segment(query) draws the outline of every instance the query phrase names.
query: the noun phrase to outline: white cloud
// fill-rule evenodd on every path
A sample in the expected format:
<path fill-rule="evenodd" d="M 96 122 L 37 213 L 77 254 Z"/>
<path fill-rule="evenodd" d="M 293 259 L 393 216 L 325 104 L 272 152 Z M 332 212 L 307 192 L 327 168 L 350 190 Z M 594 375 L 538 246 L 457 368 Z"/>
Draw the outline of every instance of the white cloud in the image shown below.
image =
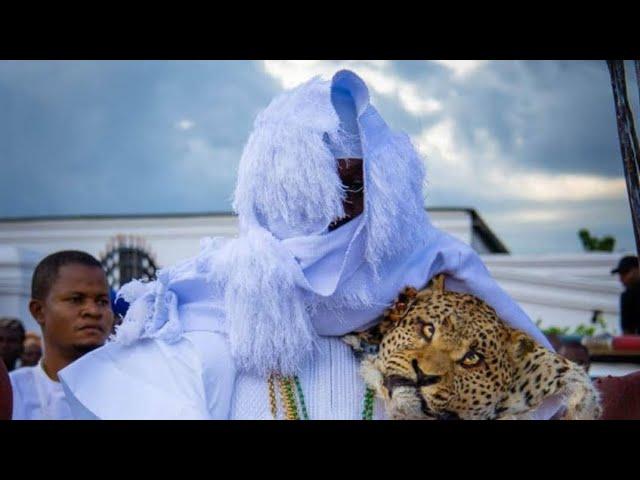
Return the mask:
<path fill-rule="evenodd" d="M 554 208 L 555 209 L 541 208 L 521 208 L 504 212 L 495 212 L 491 214 L 492 221 L 498 224 L 542 223 L 557 222 L 571 219 L 573 212 L 570 210 Z"/>
<path fill-rule="evenodd" d="M 454 119 L 447 117 L 432 127 L 426 129 L 414 138 L 415 145 L 426 158 L 431 184 L 451 188 L 456 185 L 464 188 L 465 192 L 478 197 L 514 199 L 545 203 L 563 201 L 581 201 L 614 199 L 623 197 L 626 193 L 626 187 L 624 179 L 585 174 L 551 174 L 540 170 L 530 169 L 514 169 L 513 160 L 509 163 L 500 150 L 499 144 L 487 129 L 479 129 L 474 132 L 474 145 L 472 150 L 463 146 L 461 142 L 456 140 Z"/>
<path fill-rule="evenodd" d="M 620 178 L 608 178 L 595 175 L 573 174 L 552 175 L 547 173 L 532 171 L 514 174 L 505 172 L 504 169 L 490 169 L 485 178 L 499 190 L 495 191 L 496 195 L 503 195 L 541 202 L 576 201 L 615 199 L 625 195 L 626 187 L 624 179 Z"/>
<path fill-rule="evenodd" d="M 328 79 L 337 71 L 341 69 L 352 69 L 365 80 L 373 92 L 378 94 L 396 99 L 404 110 L 415 116 L 428 115 L 439 111 L 443 108 L 441 102 L 431 96 L 425 91 L 421 91 L 418 84 L 402 78 L 391 70 L 391 63 L 387 61 L 332 61 L 310 60 L 267 60 L 262 63 L 266 73 L 276 79 L 284 89 L 290 89 L 318 75 Z"/>
<path fill-rule="evenodd" d="M 420 116 L 424 114 L 429 114 L 437 112 L 442 109 L 442 104 L 437 99 L 422 96 L 417 85 L 405 83 L 397 86 L 397 92 L 400 102 L 406 111 L 416 116 Z"/>
<path fill-rule="evenodd" d="M 452 71 L 457 78 L 464 78 L 468 76 L 487 64 L 487 60 L 433 60 L 433 62 L 440 64 L 446 67 Z"/>
<path fill-rule="evenodd" d="M 317 60 L 264 60 L 263 65 L 266 73 L 277 80 L 284 89 L 290 89 L 308 80 L 315 75 L 327 76 L 331 69 L 328 64 L 322 62 Z"/>
<path fill-rule="evenodd" d="M 432 127 L 425 129 L 414 139 L 414 143 L 420 152 L 428 158 L 437 157 L 442 166 L 469 169 L 470 166 L 465 154 L 457 145 L 454 137 L 455 133 L 454 122 L 452 118 L 446 117 Z"/>
<path fill-rule="evenodd" d="M 192 129 L 195 125 L 196 124 L 192 121 L 188 119 L 184 119 L 176 123 L 176 128 L 185 131 Z"/>

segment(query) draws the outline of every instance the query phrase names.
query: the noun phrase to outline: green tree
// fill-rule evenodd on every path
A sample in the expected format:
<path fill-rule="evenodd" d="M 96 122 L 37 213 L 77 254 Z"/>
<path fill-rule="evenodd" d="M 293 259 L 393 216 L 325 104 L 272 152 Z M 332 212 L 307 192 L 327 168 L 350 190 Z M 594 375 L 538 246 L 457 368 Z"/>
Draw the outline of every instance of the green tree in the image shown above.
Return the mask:
<path fill-rule="evenodd" d="M 591 235 L 588 229 L 583 228 L 579 230 L 578 235 L 583 245 L 584 251 L 601 251 L 612 252 L 615 246 L 616 241 L 614 237 L 610 236 L 605 236 L 601 238 L 596 237 Z"/>

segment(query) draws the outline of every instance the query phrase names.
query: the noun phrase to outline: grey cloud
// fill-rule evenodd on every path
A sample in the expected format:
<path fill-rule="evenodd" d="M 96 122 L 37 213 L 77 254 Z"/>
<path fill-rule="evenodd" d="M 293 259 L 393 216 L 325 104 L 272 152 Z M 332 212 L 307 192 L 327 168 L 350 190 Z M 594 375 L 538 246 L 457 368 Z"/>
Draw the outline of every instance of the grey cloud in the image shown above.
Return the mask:
<path fill-rule="evenodd" d="M 0 116 L 0 154 L 2 158 L 3 173 L 0 185 L 0 216 L 84 213 L 107 213 L 218 210 L 227 210 L 232 184 L 226 177 L 226 183 L 198 184 L 199 177 L 183 178 L 181 164 L 188 136 L 174 128 L 175 123 L 186 116 L 197 124 L 189 134 L 198 134 L 212 148 L 236 149 L 232 158 L 201 160 L 201 169 L 228 169 L 230 161 L 236 162 L 256 111 L 267 102 L 277 89 L 273 81 L 264 76 L 256 64 L 248 62 L 150 62 L 0 62 L 0 104 L 7 107 Z M 185 196 L 185 185 L 192 183 L 208 195 Z"/>
<path fill-rule="evenodd" d="M 613 102 L 607 69 L 604 61 L 494 61 L 488 63 L 466 78 L 458 79 L 444 66 L 430 62 L 395 62 L 394 71 L 406 78 L 418 83 L 423 94 L 437 99 L 443 104 L 443 110 L 426 118 L 416 119 L 407 114 L 398 112 L 399 108 L 380 108 L 410 133 L 416 134 L 421 128 L 428 127 L 445 116 L 452 118 L 456 124 L 456 141 L 471 150 L 476 149 L 475 131 L 485 129 L 498 141 L 502 154 L 517 168 L 531 167 L 554 173 L 588 173 L 613 177 L 622 175 Z M 633 99 L 638 95 L 633 87 L 630 92 Z"/>
<path fill-rule="evenodd" d="M 605 62 L 523 62 L 494 62 L 476 76 L 473 85 L 461 87 L 462 91 L 452 106 L 453 113 L 465 140 L 470 143 L 474 128 L 485 127 L 499 140 L 503 153 L 517 166 L 533 167 L 555 173 L 588 173 L 609 176 L 620 176 L 622 172 L 618 147 L 612 96 Z M 518 146 L 515 140 L 520 135 L 523 144 Z"/>

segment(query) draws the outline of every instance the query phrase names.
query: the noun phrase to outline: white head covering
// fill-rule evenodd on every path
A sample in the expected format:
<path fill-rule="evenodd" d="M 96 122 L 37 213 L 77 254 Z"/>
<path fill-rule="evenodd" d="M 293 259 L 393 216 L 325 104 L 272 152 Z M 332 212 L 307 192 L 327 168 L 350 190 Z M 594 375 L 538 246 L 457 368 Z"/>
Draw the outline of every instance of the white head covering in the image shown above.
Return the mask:
<path fill-rule="evenodd" d="M 313 353 L 316 335 L 340 335 L 370 326 L 405 285 L 423 286 L 432 276 L 445 271 L 451 278 L 447 288 L 473 293 L 492 305 L 501 317 L 515 326 L 530 330 L 539 342 L 549 345 L 521 309 L 497 286 L 471 248 L 431 226 L 425 210 L 423 197 L 424 165 L 406 134 L 392 132 L 370 102 L 368 88 L 356 74 L 343 69 L 328 82 L 316 78 L 275 98 L 257 118 L 241 159 L 233 206 L 239 216 L 240 237 L 226 242 L 206 240 L 199 257 L 159 272 L 157 281 L 147 284 L 132 281 L 119 292 L 132 305 L 116 335 L 116 341 L 127 344 L 144 337 L 158 337 L 175 342 L 189 326 L 181 322 L 179 310 L 200 298 L 210 303 L 205 319 L 228 336 L 231 351 L 238 368 L 266 375 L 273 371 L 294 374 Z M 344 188 L 338 175 L 336 158 L 363 158 L 364 212 L 334 231 L 328 232 L 329 223 L 343 216 Z"/>
<path fill-rule="evenodd" d="M 369 101 L 368 88 L 353 72 L 341 71 L 330 82 L 314 79 L 276 98 L 257 118 L 241 159 L 234 204 L 240 220 L 240 238 L 227 248 L 228 267 L 211 266 L 211 271 L 224 271 L 225 305 L 232 350 L 241 366 L 265 373 L 275 368 L 286 373 L 295 371 L 312 351 L 315 332 L 311 322 L 312 312 L 320 305 L 329 305 L 336 311 L 348 305 L 370 306 L 375 300 L 372 290 L 378 268 L 386 261 L 416 248 L 418 241 L 424 240 L 427 222 L 422 194 L 423 164 L 406 135 L 392 133 Z M 365 205 L 360 217 L 333 232 L 328 232 L 329 224 L 344 215 L 344 188 L 338 176 L 336 158 L 363 158 Z M 356 271 L 367 272 L 356 282 L 350 281 Z"/>

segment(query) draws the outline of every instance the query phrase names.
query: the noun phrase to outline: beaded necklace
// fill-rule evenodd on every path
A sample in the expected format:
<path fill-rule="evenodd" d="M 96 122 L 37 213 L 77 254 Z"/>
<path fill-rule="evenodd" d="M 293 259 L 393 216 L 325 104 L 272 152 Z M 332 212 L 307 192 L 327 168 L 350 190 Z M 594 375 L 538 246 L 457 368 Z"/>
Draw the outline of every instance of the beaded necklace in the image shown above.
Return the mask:
<path fill-rule="evenodd" d="M 274 373 L 269 376 L 268 381 L 268 393 L 271 413 L 274 419 L 278 419 L 278 410 L 276 394 L 276 383 L 277 383 L 284 409 L 284 415 L 287 420 L 300 420 L 300 411 L 304 420 L 309 420 L 305 399 L 299 380 L 298 376 L 284 376 Z M 370 387 L 366 387 L 363 403 L 362 420 L 373 420 L 374 396 L 374 391 Z"/>

